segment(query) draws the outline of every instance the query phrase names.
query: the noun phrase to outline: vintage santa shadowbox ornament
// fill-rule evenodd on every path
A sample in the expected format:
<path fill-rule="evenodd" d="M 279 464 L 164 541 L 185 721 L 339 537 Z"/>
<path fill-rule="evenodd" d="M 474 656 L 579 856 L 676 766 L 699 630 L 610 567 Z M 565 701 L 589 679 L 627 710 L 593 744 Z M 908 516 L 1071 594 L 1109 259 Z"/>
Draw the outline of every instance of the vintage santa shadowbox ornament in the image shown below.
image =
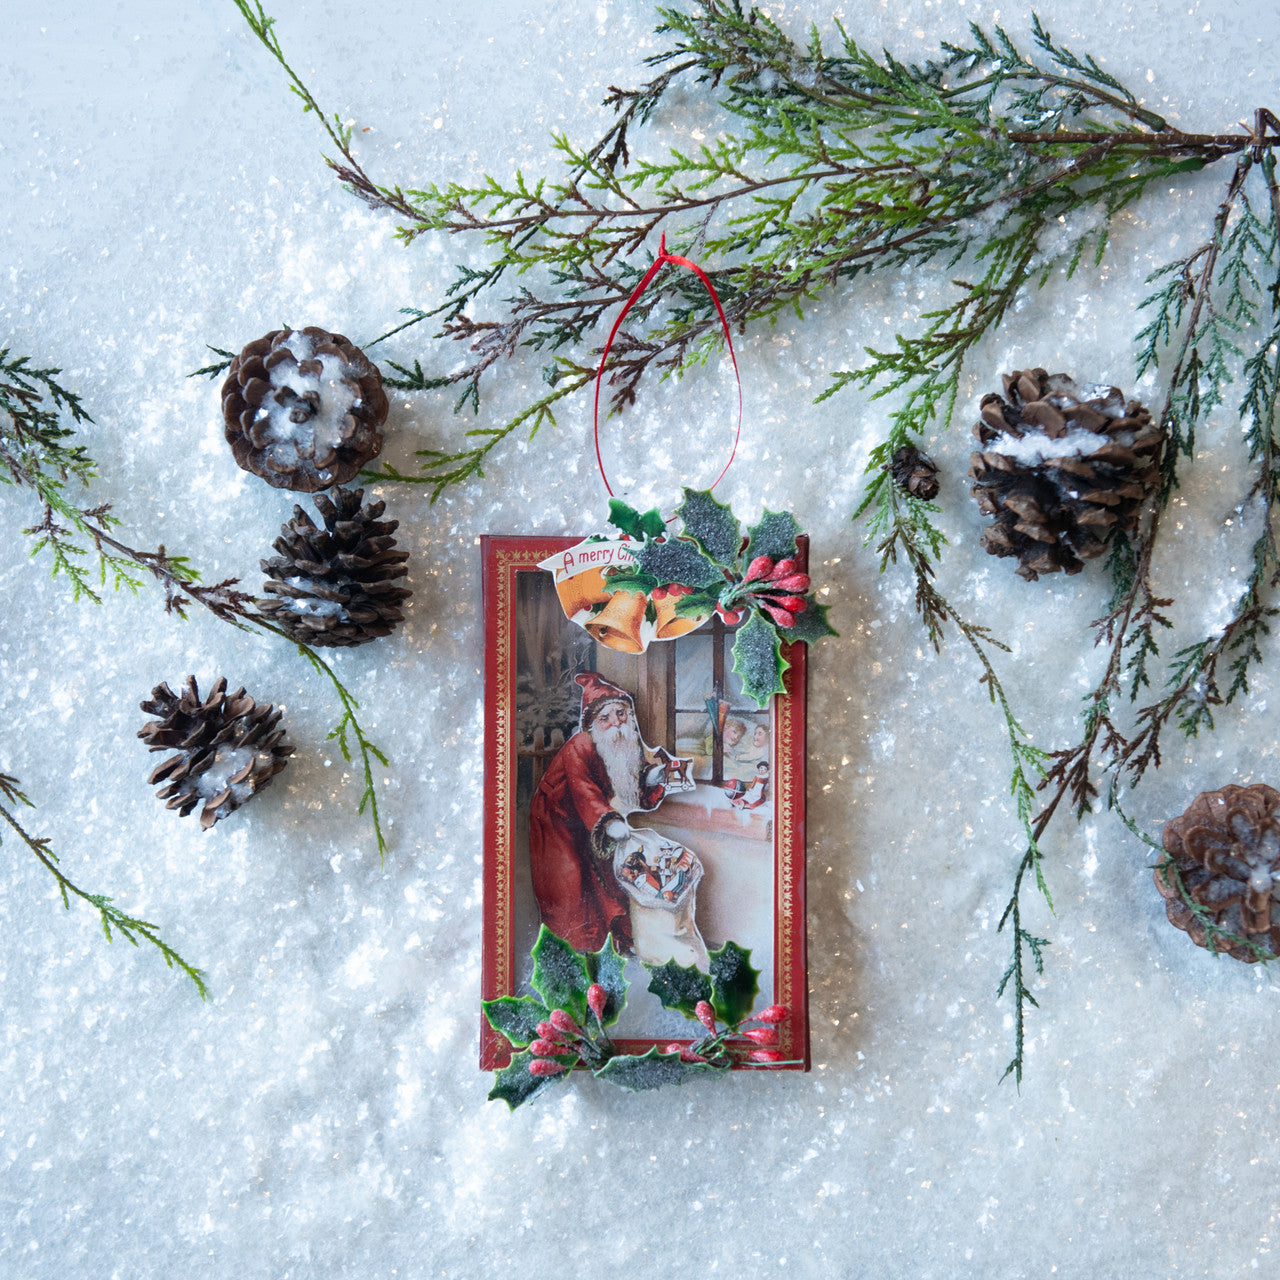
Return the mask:
<path fill-rule="evenodd" d="M 671 520 L 610 498 L 609 531 L 582 538 L 490 536 L 482 539 L 486 674 L 486 815 L 481 1067 L 497 1071 L 491 1096 L 517 1106 L 581 1069 L 628 1089 L 647 1089 L 729 1069 L 808 1069 L 804 853 L 806 645 L 833 631 L 810 586 L 806 539 L 790 514 L 767 511 L 745 527 L 710 491 L 686 490 Z M 709 290 L 729 339 L 723 311 L 704 272 L 664 247 L 613 325 L 597 375 L 596 458 L 600 384 L 611 344 L 627 311 L 666 263 L 693 270 Z"/>

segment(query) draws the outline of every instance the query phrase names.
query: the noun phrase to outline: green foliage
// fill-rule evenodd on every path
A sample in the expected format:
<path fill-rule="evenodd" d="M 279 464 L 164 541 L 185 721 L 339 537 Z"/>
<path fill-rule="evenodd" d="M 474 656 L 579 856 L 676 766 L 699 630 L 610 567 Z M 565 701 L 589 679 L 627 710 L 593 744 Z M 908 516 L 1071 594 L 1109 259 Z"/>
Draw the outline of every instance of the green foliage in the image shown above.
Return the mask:
<path fill-rule="evenodd" d="M 599 985 L 606 991 L 606 1001 L 601 1023 L 605 1026 L 614 1025 L 625 1006 L 629 984 L 624 976 L 625 960 L 617 951 L 610 936 L 599 951 L 587 953 L 583 956 L 590 981 Z"/>
<path fill-rule="evenodd" d="M 8 349 L 0 352 L 0 480 L 13 488 L 13 497 L 31 496 L 43 514 L 38 523 L 25 531 L 36 539 L 30 554 L 50 553 L 53 577 L 66 577 L 74 600 L 87 599 L 101 604 L 100 588 L 108 584 L 136 592 L 149 580 L 163 588 L 165 611 L 184 618 L 191 603 L 201 605 L 220 620 L 238 628 L 274 634 L 295 646 L 303 657 L 332 683 L 344 713 L 328 737 L 336 740 L 345 760 L 352 761 L 352 742 L 360 757 L 365 785 L 356 812 L 369 813 L 380 857 L 388 848 L 381 825 L 373 776 L 373 760 L 387 766 L 387 757 L 365 733 L 356 715 L 359 704 L 331 667 L 311 646 L 299 644 L 256 612 L 252 596 L 239 590 L 237 578 L 205 585 L 187 557 L 169 553 L 163 545 L 150 552 L 127 545 L 113 531 L 120 525 L 108 506 L 78 507 L 67 495 L 68 484 L 88 485 L 97 474 L 97 465 L 82 444 L 72 442 L 78 425 L 92 422 L 78 396 L 58 383 L 59 368 L 34 368 L 27 357 L 12 357 Z"/>
<path fill-rule="evenodd" d="M 710 491 L 698 491 L 684 488 L 684 502 L 675 510 L 683 525 L 683 536 L 693 539 L 711 561 L 718 564 L 736 564 L 742 545 L 742 536 L 739 522 L 728 505 L 718 502 Z"/>
<path fill-rule="evenodd" d="M 710 972 L 712 988 L 711 1003 L 718 1019 L 736 1029 L 740 1023 L 749 1017 L 759 991 L 758 981 L 759 972 L 750 965 L 750 952 L 729 940 L 720 949 L 710 952 Z"/>
<path fill-rule="evenodd" d="M 650 979 L 648 990 L 658 997 L 664 1008 L 677 1010 L 690 1020 L 697 1020 L 696 1007 L 700 1001 L 709 1001 L 712 994 L 711 980 L 705 973 L 693 966 L 681 966 L 673 959 L 649 969 Z"/>
<path fill-rule="evenodd" d="M 205 973 L 190 964 L 159 936 L 155 923 L 130 915 L 116 906 L 110 897 L 85 891 L 66 876 L 48 838 L 33 836 L 22 826 L 13 810 L 18 806 L 34 807 L 14 777 L 0 773 L 0 816 L 54 878 L 65 909 L 70 910 L 70 897 L 74 895 L 87 903 L 98 912 L 102 930 L 109 943 L 116 932 L 137 948 L 140 939 L 155 947 L 170 969 L 177 968 L 191 980 L 202 1000 L 208 997 Z M 4 838 L 0 832 L 0 846 Z"/>
<path fill-rule="evenodd" d="M 659 536 L 665 531 L 665 522 L 657 507 L 642 514 L 616 498 L 610 498 L 608 523 L 616 527 L 626 536 L 639 539 Z"/>
<path fill-rule="evenodd" d="M 740 677 L 744 694 L 762 707 L 767 706 L 773 695 L 785 692 L 782 676 L 790 664 L 782 656 L 779 635 L 775 627 L 760 614 L 753 613 L 737 632 L 733 649 L 733 671 Z"/>
<path fill-rule="evenodd" d="M 494 1000 L 482 1002 L 482 1010 L 487 1021 L 513 1045 L 524 1049 L 537 1035 L 537 1024 L 547 1019 L 549 1011 L 541 1002 L 531 997 L 502 997 Z"/>
<path fill-rule="evenodd" d="M 646 1091 L 672 1085 L 679 1085 L 695 1075 L 714 1072 L 718 1069 L 707 1062 L 684 1062 L 679 1053 L 664 1053 L 655 1046 L 640 1055 L 620 1055 L 609 1060 L 595 1073 L 597 1077 L 630 1091 Z"/>
<path fill-rule="evenodd" d="M 776 561 L 792 558 L 797 554 L 797 539 L 802 531 L 790 512 L 773 512 L 765 508 L 760 521 L 748 529 L 748 543 L 744 557 L 748 564 L 759 556 L 766 556 Z"/>
<path fill-rule="evenodd" d="M 591 979 L 584 957 L 543 924 L 532 951 L 534 966 L 531 981 L 535 990 L 549 1009 L 565 1009 L 580 1026 L 587 1021 L 588 1009 L 586 997 Z"/>
<path fill-rule="evenodd" d="M 717 608 L 727 615 L 749 612 L 747 621 L 737 632 L 733 651 L 735 671 L 742 677 L 744 691 L 763 708 L 776 693 L 785 693 L 782 676 L 789 664 L 780 651 L 784 641 L 810 643 L 825 636 L 838 634 L 827 620 L 827 606 L 820 606 L 808 591 L 808 577 L 799 573 L 748 578 L 749 566 L 761 555 L 781 574 L 783 563 L 797 554 L 798 525 L 789 513 L 766 512 L 760 523 L 750 528 L 745 539 L 739 522 L 728 505 L 719 503 L 710 492 L 686 489 L 677 514 L 682 520 L 681 535 L 671 537 L 656 510 L 643 516 L 616 500 L 610 503 L 610 522 L 638 540 L 634 564 L 606 575 L 610 588 L 647 594 L 656 587 L 677 584 L 693 590 L 676 601 L 678 616 L 704 617 Z M 774 557 L 753 548 L 768 547 L 785 553 L 774 566 Z M 793 601 L 783 618 L 777 612 L 785 601 Z M 803 608 L 793 602 L 802 598 Z"/>
<path fill-rule="evenodd" d="M 791 1064 L 763 1060 L 749 1035 L 740 1033 L 758 993 L 759 972 L 750 966 L 750 953 L 731 942 L 711 954 L 711 976 L 671 960 L 661 965 L 644 965 L 650 976 L 649 990 L 657 995 L 665 1008 L 678 1009 L 693 1021 L 700 1021 L 695 1008 L 701 1000 L 713 1004 L 724 1029 L 706 1025 L 706 1033 L 687 1045 L 651 1047 L 641 1053 L 622 1053 L 604 1028 L 615 1023 L 626 1004 L 628 985 L 623 975 L 625 962 L 609 938 L 598 952 L 580 952 L 543 925 L 531 953 L 534 963 L 531 983 L 542 999 L 506 997 L 483 1002 L 483 1012 L 490 1025 L 520 1050 L 507 1066 L 496 1071 L 489 1099 L 503 1099 L 512 1110 L 582 1065 L 598 1078 L 630 1091 L 644 1091 L 684 1082 L 694 1075 L 725 1071 L 731 1067 L 762 1067 Z M 578 1030 L 559 1029 L 554 1043 L 538 1038 L 538 1023 L 554 1022 L 557 1009 L 569 1014 Z M 588 990 L 596 982 L 605 990 L 605 1007 L 599 1020 L 588 1009 Z M 764 1011 L 771 1023 L 782 1015 Z"/>
<path fill-rule="evenodd" d="M 591 147 L 556 136 L 561 173 L 403 190 L 374 183 L 339 140 L 334 169 L 358 196 L 398 217 L 405 243 L 432 231 L 476 241 L 484 259 L 459 271 L 440 307 L 415 313 L 408 325 L 438 321 L 437 339 L 467 343 L 472 357 L 439 380 L 475 409 L 496 367 L 531 350 L 552 354 L 545 378 L 554 393 L 588 387 L 597 327 L 623 304 L 649 261 L 655 234 L 706 264 L 731 326 L 763 326 L 869 274 L 924 269 L 951 279 L 953 291 L 917 325 L 834 375 L 823 397 L 852 386 L 885 403 L 888 430 L 869 452 L 864 495 L 855 514 L 884 571 L 900 562 L 914 576 L 916 609 L 935 649 L 950 625 L 965 639 L 1006 728 L 1012 766 L 1009 785 L 1024 838 L 1003 920 L 1014 949 L 999 989 L 1015 1000 L 1015 1053 L 1009 1072 L 1022 1079 L 1025 1011 L 1036 1006 L 1027 982 L 1042 971 L 1046 941 L 1022 926 L 1021 891 L 1031 883 L 1048 900 L 1040 843 L 1057 812 L 1087 813 L 1098 795 L 1099 764 L 1131 785 L 1160 762 L 1163 732 L 1211 732 L 1216 709 L 1246 695 L 1275 618 L 1280 565 L 1272 519 L 1280 483 L 1275 433 L 1280 381 L 1280 201 L 1274 159 L 1280 124 L 1265 110 L 1239 132 L 1194 135 L 1171 127 L 1089 54 L 1067 49 L 1033 16 L 1029 51 L 1002 29 L 971 26 L 969 38 L 919 65 L 867 50 L 839 24 L 833 45 L 812 29 L 800 43 L 760 10 L 721 0 L 698 0 L 685 12 L 662 9 L 652 79 L 636 90 L 610 90 L 614 125 Z M 950 424 L 970 353 L 999 329 L 1025 291 L 1103 262 L 1116 221 L 1138 209 L 1151 186 L 1190 185 L 1207 166 L 1231 156 L 1236 162 L 1208 239 L 1154 273 L 1137 342 L 1138 372 L 1157 367 L 1165 385 L 1160 486 L 1136 533 L 1111 547 L 1112 599 L 1092 629 L 1105 655 L 1103 675 L 1085 698 L 1078 742 L 1046 755 L 1012 711 L 993 662 L 1005 648 L 984 625 L 962 617 L 936 584 L 946 540 L 934 519 L 938 507 L 899 492 L 887 468 L 896 450 Z M 1169 639 L 1171 601 L 1154 593 L 1151 570 L 1165 511 L 1209 413 L 1228 404 L 1233 381 L 1254 469 L 1241 495 L 1243 514 L 1256 527 L 1247 582 L 1226 624 L 1211 635 Z M 625 409 L 647 377 L 678 374 L 719 347 L 719 321 L 702 289 L 673 273 L 635 304 L 607 369 L 611 408 Z M 722 112 L 713 142 L 645 157 L 632 153 L 635 132 L 691 80 L 713 92 Z M 517 413 L 469 451 L 429 456 L 420 477 L 433 493 L 477 473 L 480 459 L 527 420 Z M 543 282 L 509 290 L 511 277 Z M 1115 719 L 1132 704 L 1132 725 Z"/>

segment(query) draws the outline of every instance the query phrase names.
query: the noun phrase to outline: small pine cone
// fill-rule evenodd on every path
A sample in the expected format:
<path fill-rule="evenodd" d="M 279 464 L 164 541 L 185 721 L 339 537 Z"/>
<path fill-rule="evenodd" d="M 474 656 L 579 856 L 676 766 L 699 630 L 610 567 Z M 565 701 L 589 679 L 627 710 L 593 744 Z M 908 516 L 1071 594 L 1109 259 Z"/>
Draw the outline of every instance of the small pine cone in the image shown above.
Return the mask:
<path fill-rule="evenodd" d="M 1202 793 L 1181 816 L 1166 824 L 1162 841 L 1181 877 L 1186 896 L 1209 913 L 1215 924 L 1272 954 L 1280 954 L 1280 792 L 1265 784 L 1229 785 L 1218 791 Z M 1154 871 L 1156 885 L 1166 902 L 1168 921 L 1187 932 L 1200 947 L 1209 946 L 1205 926 L 1185 901 L 1173 871 L 1163 864 Z M 1246 963 L 1254 963 L 1260 957 L 1239 942 L 1218 938 L 1215 947 Z"/>
<path fill-rule="evenodd" d="M 220 678 L 202 702 L 194 676 L 189 678 L 180 698 L 164 683 L 154 688 L 151 699 L 141 703 L 141 710 L 160 718 L 147 723 L 138 733 L 152 751 L 177 750 L 176 754 L 152 771 L 149 784 L 165 784 L 157 795 L 184 817 L 201 804 L 201 827 L 207 830 L 263 789 L 284 768 L 294 748 L 283 741 L 285 730 L 278 725 L 282 714 L 270 705 L 259 705 L 242 688 L 228 696 L 226 678 Z"/>
<path fill-rule="evenodd" d="M 1045 572 L 1079 573 L 1084 561 L 1102 555 L 1115 531 L 1129 531 L 1137 525 L 1142 503 L 1155 485 L 1162 434 L 1140 402 L 1126 401 L 1119 389 L 1101 384 L 1078 385 L 1068 376 L 1037 369 L 1004 375 L 1005 395 L 989 394 L 982 401 L 981 419 L 973 431 L 983 449 L 971 455 L 972 490 L 982 512 L 996 519 L 984 532 L 981 541 L 991 555 L 1018 557 L 1018 575 L 1032 582 Z"/>
<path fill-rule="evenodd" d="M 397 521 L 379 521 L 386 504 L 380 501 L 361 507 L 363 490 L 334 489 L 330 494 L 317 494 L 313 500 L 325 523 L 320 529 L 300 506 L 273 545 L 279 556 L 260 562 L 267 579 L 263 589 L 274 598 L 257 600 L 258 612 L 300 642 L 323 646 L 355 646 L 388 634 L 404 620 L 400 605 L 412 592 L 394 582 L 407 574 L 408 552 L 394 550 Z"/>
<path fill-rule="evenodd" d="M 929 502 L 937 496 L 940 487 L 937 464 L 927 455 L 911 445 L 904 445 L 896 450 L 888 467 L 894 481 L 902 490 L 911 496 Z"/>
<path fill-rule="evenodd" d="M 346 337 L 314 326 L 298 330 L 278 329 L 247 345 L 232 362 L 222 389 L 225 434 L 239 466 L 259 476 L 275 487 L 308 493 L 348 482 L 382 449 L 381 428 L 389 408 L 378 368 Z"/>

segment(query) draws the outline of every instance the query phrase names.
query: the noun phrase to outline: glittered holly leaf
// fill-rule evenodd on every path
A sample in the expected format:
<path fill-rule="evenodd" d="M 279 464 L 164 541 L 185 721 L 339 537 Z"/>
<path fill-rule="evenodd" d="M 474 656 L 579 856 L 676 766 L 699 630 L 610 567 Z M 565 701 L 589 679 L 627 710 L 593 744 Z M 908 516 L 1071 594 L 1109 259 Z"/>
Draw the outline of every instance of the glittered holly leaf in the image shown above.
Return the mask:
<path fill-rule="evenodd" d="M 684 539 L 669 539 L 663 542 L 647 541 L 635 551 L 636 561 L 642 571 L 656 577 L 659 585 L 680 584 L 698 588 L 724 583 L 722 571 L 699 550 L 695 543 Z"/>
<path fill-rule="evenodd" d="M 839 634 L 829 623 L 826 616 L 829 606 L 818 604 L 812 595 L 805 595 L 806 607 L 804 611 L 796 615 L 794 627 L 785 630 L 785 637 L 788 642 L 798 642 L 811 643 L 825 636 L 835 636 Z"/>
<path fill-rule="evenodd" d="M 602 1022 L 606 1026 L 616 1023 L 626 1003 L 629 984 L 624 977 L 625 959 L 616 951 L 611 935 L 599 951 L 585 953 L 584 958 L 591 981 L 603 987 L 607 997 Z"/>
<path fill-rule="evenodd" d="M 749 1016 L 759 991 L 759 972 L 750 965 L 750 951 L 729 940 L 720 950 L 710 951 L 711 1003 L 717 1017 L 734 1028 Z"/>
<path fill-rule="evenodd" d="M 535 1056 L 527 1050 L 514 1056 L 508 1066 L 495 1072 L 493 1087 L 488 1095 L 489 1100 L 500 1099 L 506 1102 L 511 1111 L 528 1101 L 556 1081 L 568 1078 L 568 1072 L 550 1076 L 532 1076 L 528 1069 Z"/>
<path fill-rule="evenodd" d="M 711 996 L 711 982 L 708 976 L 695 967 L 681 966 L 672 959 L 659 966 L 645 966 L 651 976 L 648 990 L 658 996 L 664 1008 L 677 1009 L 688 1019 L 697 1020 L 695 1009 L 699 1001 L 709 1000 Z"/>
<path fill-rule="evenodd" d="M 583 956 L 543 925 L 531 953 L 534 963 L 531 983 L 549 1009 L 564 1009 L 580 1024 L 586 1022 L 588 1011 L 586 993 L 591 981 Z"/>
<path fill-rule="evenodd" d="M 684 488 L 684 501 L 675 513 L 682 518 L 684 536 L 692 537 L 711 560 L 727 567 L 735 565 L 743 541 L 739 523 L 728 505 L 719 503 L 709 491 L 697 491 Z"/>
<path fill-rule="evenodd" d="M 626 536 L 638 539 L 661 536 L 665 529 L 665 522 L 657 508 L 641 513 L 614 497 L 609 504 L 608 522 L 618 529 Z"/>
<path fill-rule="evenodd" d="M 502 997 L 494 1000 L 482 1002 L 483 1012 L 490 1025 L 501 1034 L 514 1046 L 523 1048 L 537 1037 L 537 1023 L 549 1018 L 549 1011 L 542 1003 L 531 997 Z"/>
<path fill-rule="evenodd" d="M 780 676 L 790 665 L 781 655 L 778 633 L 774 626 L 757 613 L 753 612 L 747 622 L 737 631 L 733 651 L 733 671 L 740 676 L 744 693 L 755 701 L 760 708 L 766 707 L 774 694 L 786 693 Z"/>
<path fill-rule="evenodd" d="M 610 1060 L 593 1074 L 597 1077 L 631 1091 L 641 1091 L 681 1084 L 692 1076 L 717 1069 L 705 1063 L 685 1063 L 678 1053 L 663 1053 L 655 1046 L 642 1055 L 621 1055 Z"/>
<path fill-rule="evenodd" d="M 746 556 L 747 564 L 760 556 L 766 556 L 775 561 L 793 558 L 797 555 L 797 537 L 802 531 L 790 512 L 771 512 L 765 509 L 760 522 L 748 529 L 749 541 Z"/>

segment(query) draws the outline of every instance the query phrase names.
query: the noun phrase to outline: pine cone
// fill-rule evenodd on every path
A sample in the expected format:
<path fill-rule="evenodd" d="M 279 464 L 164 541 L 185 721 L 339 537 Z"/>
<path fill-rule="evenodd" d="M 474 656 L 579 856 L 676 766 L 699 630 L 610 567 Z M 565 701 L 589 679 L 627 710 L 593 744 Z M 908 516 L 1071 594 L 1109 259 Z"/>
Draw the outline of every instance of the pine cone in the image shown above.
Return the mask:
<path fill-rule="evenodd" d="M 1084 561 L 1101 555 L 1116 530 L 1131 531 L 1138 522 L 1141 505 L 1155 483 L 1161 435 L 1146 408 L 1136 401 L 1127 401 L 1117 388 L 1099 384 L 1078 385 L 1066 374 L 1051 375 L 1041 368 L 1004 375 L 1005 395 L 989 394 L 983 398 L 981 420 L 973 430 L 983 449 L 971 455 L 970 476 L 976 482 L 972 490 L 983 513 L 996 518 L 981 536 L 988 553 L 1019 558 L 1018 575 L 1034 582 L 1041 573 L 1079 573 Z"/>
<path fill-rule="evenodd" d="M 1272 954 L 1280 954 L 1280 792 L 1263 783 L 1247 786 L 1229 785 L 1218 791 L 1202 793 L 1181 816 L 1165 824 L 1163 845 L 1176 866 L 1188 897 L 1209 912 L 1215 924 Z M 1209 945 L 1205 926 L 1185 901 L 1172 869 L 1163 864 L 1155 869 L 1155 884 L 1165 899 L 1168 921 L 1187 932 L 1202 948 Z M 1213 947 L 1249 964 L 1260 959 L 1249 947 L 1228 939 L 1217 938 Z"/>
<path fill-rule="evenodd" d="M 190 677 L 180 698 L 164 683 L 156 687 L 140 709 L 161 718 L 147 723 L 138 733 L 152 751 L 177 750 L 178 754 L 159 765 L 150 775 L 149 784 L 167 784 L 157 794 L 184 817 L 202 803 L 201 826 L 206 830 L 249 800 L 283 770 L 294 748 L 283 741 L 285 731 L 278 726 L 282 714 L 270 705 L 260 705 L 242 689 L 227 697 L 225 678 L 220 678 L 202 702 L 194 677 Z"/>
<path fill-rule="evenodd" d="M 910 496 L 930 502 L 939 493 L 938 466 L 930 457 L 911 445 L 904 445 L 896 450 L 888 467 L 895 483 Z"/>
<path fill-rule="evenodd" d="M 247 345 L 232 363 L 222 389 L 225 434 L 239 466 L 259 476 L 273 486 L 308 493 L 350 481 L 382 448 L 381 428 L 389 412 L 378 368 L 347 338 L 314 326 L 299 330 L 279 329 Z"/>
<path fill-rule="evenodd" d="M 363 490 L 334 489 L 331 494 L 316 494 L 314 501 L 325 523 L 321 530 L 300 506 L 273 545 L 279 556 L 260 563 L 268 579 L 263 589 L 276 598 L 257 601 L 259 612 L 297 640 L 313 645 L 355 646 L 388 634 L 404 620 L 399 605 L 413 593 L 393 581 L 406 575 L 407 552 L 394 550 L 397 521 L 379 521 L 386 504 L 380 501 L 361 508 Z"/>

